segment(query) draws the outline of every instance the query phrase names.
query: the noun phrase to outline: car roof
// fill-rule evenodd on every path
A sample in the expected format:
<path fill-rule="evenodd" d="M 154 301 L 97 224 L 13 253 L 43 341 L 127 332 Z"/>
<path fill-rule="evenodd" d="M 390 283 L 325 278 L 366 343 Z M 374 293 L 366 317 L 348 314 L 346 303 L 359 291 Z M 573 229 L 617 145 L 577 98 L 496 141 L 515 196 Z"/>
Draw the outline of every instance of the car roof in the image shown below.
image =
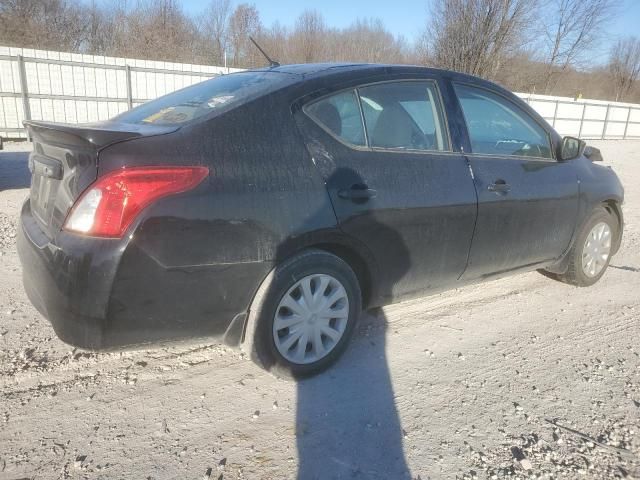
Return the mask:
<path fill-rule="evenodd" d="M 464 82 L 486 87 L 506 93 L 511 93 L 498 84 L 475 76 L 453 71 L 429 67 L 403 64 L 350 63 L 310 63 L 308 64 L 295 64 L 261 68 L 248 70 L 258 72 L 270 72 L 288 75 L 292 77 L 289 86 L 300 85 L 310 80 L 322 82 L 336 80 L 357 80 L 371 76 L 398 75 L 414 75 L 418 77 L 427 76 L 446 77 L 453 81 Z"/>
<path fill-rule="evenodd" d="M 327 77 L 334 75 L 342 75 L 350 73 L 358 74 L 365 76 L 368 74 L 391 73 L 405 73 L 446 75 L 450 77 L 471 79 L 485 81 L 477 77 L 448 70 L 422 66 L 402 64 L 355 63 L 309 63 L 307 64 L 291 64 L 274 67 L 267 67 L 248 70 L 251 71 L 274 72 L 294 75 L 303 79 Z"/>
<path fill-rule="evenodd" d="M 343 72 L 351 70 L 356 70 L 361 69 L 364 67 L 372 66 L 372 64 L 360 63 L 307 63 L 305 64 L 290 64 L 274 67 L 260 68 L 255 70 L 285 73 L 304 76 L 321 73 L 321 72 L 328 73 L 339 70 Z"/>

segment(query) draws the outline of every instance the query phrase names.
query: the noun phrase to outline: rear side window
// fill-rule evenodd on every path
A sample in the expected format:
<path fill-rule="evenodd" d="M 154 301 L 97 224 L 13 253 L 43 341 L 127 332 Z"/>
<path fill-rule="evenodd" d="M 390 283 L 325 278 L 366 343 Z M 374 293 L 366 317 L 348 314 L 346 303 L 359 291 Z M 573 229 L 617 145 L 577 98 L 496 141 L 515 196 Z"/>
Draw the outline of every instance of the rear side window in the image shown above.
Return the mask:
<path fill-rule="evenodd" d="M 357 97 L 354 91 L 345 91 L 320 100 L 306 107 L 305 111 L 319 123 L 340 139 L 350 144 L 358 146 L 365 146 L 365 141 L 364 130 Z"/>
<path fill-rule="evenodd" d="M 385 83 L 359 88 L 359 92 L 370 146 L 375 148 L 435 151 L 443 151 L 449 149 L 442 109 L 435 85 L 431 82 L 399 82 L 395 83 Z"/>
<path fill-rule="evenodd" d="M 545 130 L 532 118 L 516 106 L 500 96 L 483 89 L 458 84 L 454 86 L 463 111 L 469 134 L 473 153 L 499 155 L 525 156 L 552 159 L 549 136 Z"/>
<path fill-rule="evenodd" d="M 182 124 L 216 111 L 222 112 L 286 85 L 289 81 L 288 76 L 270 72 L 242 72 L 217 77 L 180 90 L 141 105 L 116 117 L 117 120 L 127 123 L 141 124 L 148 123 L 152 124 L 171 125 Z"/>

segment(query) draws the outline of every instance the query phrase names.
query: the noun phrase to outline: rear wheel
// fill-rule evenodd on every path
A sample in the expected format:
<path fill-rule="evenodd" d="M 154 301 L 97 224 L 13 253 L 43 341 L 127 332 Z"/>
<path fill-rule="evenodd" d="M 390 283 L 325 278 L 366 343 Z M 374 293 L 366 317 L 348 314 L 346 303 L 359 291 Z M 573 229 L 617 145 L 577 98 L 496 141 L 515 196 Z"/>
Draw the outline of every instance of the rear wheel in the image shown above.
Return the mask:
<path fill-rule="evenodd" d="M 563 282 L 578 286 L 590 286 L 596 283 L 604 274 L 611 258 L 613 243 L 618 234 L 618 226 L 616 218 L 602 207 L 597 207 L 593 212 L 580 231 L 572 248 L 568 254 L 569 258 L 568 270 L 564 273 L 553 277 Z"/>
<path fill-rule="evenodd" d="M 346 347 L 361 309 L 361 293 L 357 277 L 348 264 L 339 257 L 321 250 L 308 250 L 289 259 L 273 271 L 260 289 L 251 307 L 245 348 L 251 349 L 253 359 L 263 367 L 278 375 L 297 378 L 313 375 L 327 368 L 338 359 Z"/>

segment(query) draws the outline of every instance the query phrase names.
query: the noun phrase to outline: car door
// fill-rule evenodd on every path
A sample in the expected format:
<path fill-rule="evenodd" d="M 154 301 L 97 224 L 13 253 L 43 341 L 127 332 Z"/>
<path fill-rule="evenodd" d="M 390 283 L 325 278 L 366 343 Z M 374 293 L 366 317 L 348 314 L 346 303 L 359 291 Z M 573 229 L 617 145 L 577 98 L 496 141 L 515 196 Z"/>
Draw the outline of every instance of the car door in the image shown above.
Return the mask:
<path fill-rule="evenodd" d="M 476 215 L 476 196 L 468 167 L 462 154 L 452 150 L 437 81 L 425 80 L 386 82 L 349 89 L 326 96 L 305 106 L 307 141 L 314 160 L 324 178 L 341 229 L 364 244 L 373 253 L 379 268 L 379 292 L 383 303 L 416 295 L 426 290 L 445 287 L 455 282 L 462 273 L 467 261 Z"/>
<path fill-rule="evenodd" d="M 568 247 L 575 228 L 578 208 L 578 179 L 572 162 L 559 162 L 554 157 L 549 132 L 521 107 L 506 97 L 484 88 L 465 84 L 453 84 L 464 117 L 471 147 L 467 155 L 473 174 L 478 196 L 478 216 L 467 269 L 463 277 L 469 280 L 522 268 L 543 265 L 559 257 Z"/>

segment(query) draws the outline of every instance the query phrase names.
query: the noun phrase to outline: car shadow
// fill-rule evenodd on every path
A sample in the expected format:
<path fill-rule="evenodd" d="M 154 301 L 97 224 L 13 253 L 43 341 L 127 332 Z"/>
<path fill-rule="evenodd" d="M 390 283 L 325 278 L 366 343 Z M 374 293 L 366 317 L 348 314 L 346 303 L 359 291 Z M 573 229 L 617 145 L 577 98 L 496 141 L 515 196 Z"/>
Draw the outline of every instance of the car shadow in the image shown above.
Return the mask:
<path fill-rule="evenodd" d="M 28 168 L 28 162 L 29 152 L 6 152 L 0 151 L 0 191 L 11 189 L 16 189 L 29 188 L 31 180 L 31 174 Z"/>
<path fill-rule="evenodd" d="M 342 358 L 329 370 L 317 376 L 299 381 L 297 387 L 296 434 L 299 464 L 297 476 L 298 480 L 355 478 L 370 479 L 412 479 L 406 462 L 403 447 L 403 431 L 398 413 L 386 355 L 386 342 L 387 320 L 381 308 L 371 312 L 365 312 L 362 316 L 352 342 Z"/>
<path fill-rule="evenodd" d="M 318 375 L 298 381 L 295 430 L 298 455 L 298 469 L 297 478 L 301 480 L 354 478 L 403 480 L 412 478 L 403 451 L 403 431 L 396 405 L 393 387 L 386 355 L 386 342 L 387 320 L 381 308 L 362 314 L 355 329 L 352 341 L 344 354 L 333 367 Z M 370 202 L 358 200 L 353 212 L 366 220 L 369 234 L 384 240 L 387 254 L 393 256 L 396 267 L 392 271 L 382 272 L 377 282 L 376 297 L 386 299 L 394 298 L 396 286 L 409 270 L 410 256 L 404 241 L 399 233 L 377 218 L 374 198 Z M 359 174 L 350 168 L 337 168 L 325 177 L 327 185 L 349 185 L 366 183 Z M 282 260 L 285 256 L 280 250 L 275 258 Z M 325 218 L 322 212 L 317 212 L 318 217 Z"/>

